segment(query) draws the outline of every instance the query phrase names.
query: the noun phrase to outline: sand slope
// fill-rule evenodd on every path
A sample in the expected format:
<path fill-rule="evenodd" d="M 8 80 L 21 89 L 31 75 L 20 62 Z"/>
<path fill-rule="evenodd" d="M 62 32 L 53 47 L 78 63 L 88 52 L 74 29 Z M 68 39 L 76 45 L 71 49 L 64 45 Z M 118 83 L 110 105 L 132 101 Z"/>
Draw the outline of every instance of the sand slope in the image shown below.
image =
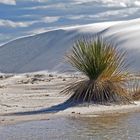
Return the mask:
<path fill-rule="evenodd" d="M 140 41 L 139 39 L 140 35 L 140 19 L 135 19 L 135 20 L 116 22 L 111 22 L 99 23 L 81 26 L 72 27 L 55 30 L 50 31 L 40 34 L 23 38 L 17 39 L 6 44 L 0 47 L 0 71 L 6 73 L 19 73 L 39 71 L 54 71 L 63 72 L 68 69 L 66 65 L 65 63 L 64 65 L 64 56 L 66 52 L 70 49 L 73 44 L 74 41 L 82 35 L 92 35 L 99 34 L 110 40 L 114 43 L 116 43 L 119 47 L 127 49 L 129 58 L 128 58 L 132 63 L 133 61 L 133 66 L 132 66 L 135 71 L 139 71 L 140 69 L 139 58 L 140 60 L 140 45 L 139 47 Z"/>

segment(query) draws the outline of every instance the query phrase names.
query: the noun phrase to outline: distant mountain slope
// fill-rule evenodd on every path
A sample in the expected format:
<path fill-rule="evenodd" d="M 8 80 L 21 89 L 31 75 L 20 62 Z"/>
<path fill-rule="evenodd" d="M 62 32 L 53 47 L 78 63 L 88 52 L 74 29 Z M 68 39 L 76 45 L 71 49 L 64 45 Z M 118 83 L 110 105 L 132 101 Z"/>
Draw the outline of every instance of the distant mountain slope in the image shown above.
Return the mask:
<path fill-rule="evenodd" d="M 14 40 L 0 47 L 0 72 L 9 73 L 23 73 L 27 72 L 46 71 L 54 71 L 63 72 L 68 69 L 67 65 L 64 62 L 64 56 L 67 51 L 72 47 L 73 43 L 76 39 L 77 38 L 82 35 L 93 35 L 98 33 L 99 34 L 103 36 L 107 39 L 109 39 L 115 43 L 120 47 L 127 49 L 129 58 L 128 58 L 130 62 L 134 62 L 132 63 L 133 67 L 133 70 L 138 71 L 140 70 L 140 19 L 135 19 L 135 20 L 116 22 L 111 22 L 99 23 L 81 26 L 66 28 L 55 30 L 50 31 L 40 34 L 33 36 L 26 37 Z"/>

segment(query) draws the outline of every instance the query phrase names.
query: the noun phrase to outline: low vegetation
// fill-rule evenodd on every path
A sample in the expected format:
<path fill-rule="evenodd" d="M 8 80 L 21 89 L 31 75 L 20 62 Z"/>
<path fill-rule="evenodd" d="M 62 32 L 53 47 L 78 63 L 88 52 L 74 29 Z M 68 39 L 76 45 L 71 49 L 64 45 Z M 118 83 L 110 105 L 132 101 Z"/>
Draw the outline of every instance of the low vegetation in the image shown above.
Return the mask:
<path fill-rule="evenodd" d="M 131 93 L 132 95 L 132 99 L 136 101 L 140 100 L 140 83 L 139 78 L 134 80 L 134 84 L 133 84 Z M 139 77 L 139 76 L 138 75 L 138 77 Z"/>
<path fill-rule="evenodd" d="M 74 45 L 71 51 L 66 57 L 68 62 L 77 70 L 83 74 L 86 78 L 82 80 L 79 80 L 73 83 L 71 83 L 61 92 L 66 95 L 70 95 L 70 97 L 69 101 L 81 103 L 86 102 L 91 103 L 101 103 L 99 104 L 113 103 L 124 104 L 131 103 L 132 99 L 127 89 L 127 85 L 129 80 L 129 73 L 127 69 L 127 66 L 125 58 L 126 58 L 126 52 L 119 49 L 114 45 L 110 43 L 108 43 L 98 36 L 97 38 L 91 39 L 85 39 L 85 38 L 77 41 Z"/>

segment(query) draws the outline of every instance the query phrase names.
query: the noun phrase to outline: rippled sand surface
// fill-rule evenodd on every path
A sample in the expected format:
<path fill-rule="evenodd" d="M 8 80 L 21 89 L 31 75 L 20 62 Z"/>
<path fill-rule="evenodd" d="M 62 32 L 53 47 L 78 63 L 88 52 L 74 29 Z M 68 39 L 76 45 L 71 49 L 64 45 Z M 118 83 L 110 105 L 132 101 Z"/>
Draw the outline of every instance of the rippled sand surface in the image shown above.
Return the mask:
<path fill-rule="evenodd" d="M 1 75 L 0 78 L 0 125 L 3 125 L 12 124 L 25 121 L 46 120 L 59 117 L 75 116 L 82 117 L 86 116 L 90 116 L 94 117 L 102 114 L 112 113 L 122 113 L 140 111 L 140 102 L 134 102 L 137 104 L 125 105 L 98 105 L 92 104 L 88 106 L 82 105 L 70 105 L 67 101 L 68 97 L 65 96 L 61 94 L 59 94 L 62 89 L 70 82 L 73 82 L 82 78 L 83 78 L 82 75 L 63 75 L 43 73 L 33 73 L 31 74 L 8 75 Z"/>

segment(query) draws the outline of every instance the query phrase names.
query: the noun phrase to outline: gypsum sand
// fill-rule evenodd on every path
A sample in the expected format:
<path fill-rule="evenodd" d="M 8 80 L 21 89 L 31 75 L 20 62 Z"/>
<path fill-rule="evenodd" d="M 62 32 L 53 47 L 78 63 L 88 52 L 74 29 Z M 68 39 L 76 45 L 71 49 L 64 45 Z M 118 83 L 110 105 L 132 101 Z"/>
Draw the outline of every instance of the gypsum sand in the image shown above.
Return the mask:
<path fill-rule="evenodd" d="M 22 122 L 25 121 L 42 120 L 46 120 L 57 117 L 66 116 L 64 117 L 73 116 L 79 117 L 83 116 L 87 116 L 92 117 L 103 114 L 121 113 L 134 112 L 139 112 L 140 110 L 140 101 L 134 102 L 134 104 L 126 105 L 101 105 L 97 104 L 85 105 L 72 106 L 68 104 L 65 101 L 69 98 L 67 97 L 59 94 L 62 89 L 70 82 L 74 81 L 81 78 L 81 76 L 77 75 L 69 75 L 41 73 L 33 73 L 31 74 L 8 75 L 4 75 L 6 74 L 0 76 L 0 125 L 4 125 Z"/>

